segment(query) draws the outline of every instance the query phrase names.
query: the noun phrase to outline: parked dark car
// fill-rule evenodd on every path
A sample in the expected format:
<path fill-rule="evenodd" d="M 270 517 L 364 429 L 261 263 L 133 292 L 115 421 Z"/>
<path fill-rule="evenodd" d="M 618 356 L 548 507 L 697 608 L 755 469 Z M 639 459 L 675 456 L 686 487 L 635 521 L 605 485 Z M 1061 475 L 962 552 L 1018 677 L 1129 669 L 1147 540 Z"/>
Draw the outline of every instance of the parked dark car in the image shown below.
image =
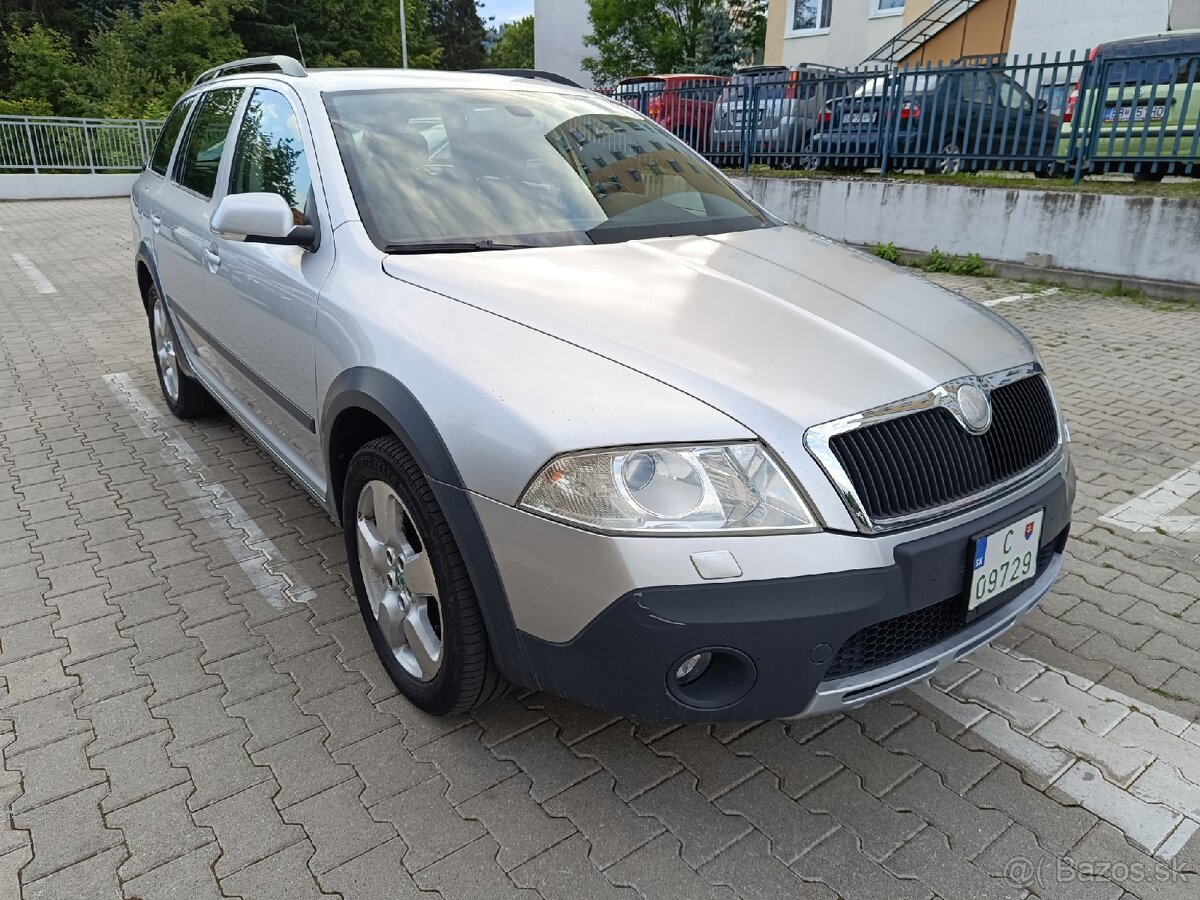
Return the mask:
<path fill-rule="evenodd" d="M 870 78 L 848 97 L 830 101 L 803 159 L 803 167 L 862 169 L 881 165 L 884 147 L 889 151 L 889 168 L 921 168 L 931 173 L 948 174 L 989 167 L 989 162 L 1004 159 L 1039 175 L 1052 175 L 1059 169 L 1054 155 L 1061 120 L 1049 112 L 1046 100 L 1035 100 L 1017 81 L 998 69 L 974 68 L 954 71 Z"/>
<path fill-rule="evenodd" d="M 714 106 L 729 80 L 726 76 L 692 74 L 668 74 L 625 79 L 616 86 L 614 97 L 649 117 L 692 146 L 702 150 L 711 131 Z"/>
<path fill-rule="evenodd" d="M 774 65 L 753 66 L 738 70 L 722 93 L 714 111 L 711 152 L 718 163 L 730 164 L 742 162 L 746 140 L 752 141 L 751 153 L 757 161 L 787 167 L 811 140 L 821 112 L 830 100 L 848 94 L 847 72 L 819 65 L 802 64 L 792 68 Z"/>

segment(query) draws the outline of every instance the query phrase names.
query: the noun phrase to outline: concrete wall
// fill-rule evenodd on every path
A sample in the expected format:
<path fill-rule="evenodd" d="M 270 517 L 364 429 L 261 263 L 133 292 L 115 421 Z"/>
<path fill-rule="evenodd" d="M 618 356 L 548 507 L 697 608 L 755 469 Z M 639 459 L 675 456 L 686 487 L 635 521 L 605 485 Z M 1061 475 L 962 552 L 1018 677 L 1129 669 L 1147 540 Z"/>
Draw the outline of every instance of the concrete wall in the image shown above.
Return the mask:
<path fill-rule="evenodd" d="M 1193 29 L 1200 29 L 1200 0 L 1172 0 L 1170 15 L 1170 26 L 1172 30 Z"/>
<path fill-rule="evenodd" d="M 758 201 L 779 216 L 832 239 L 862 245 L 893 242 L 900 249 L 927 252 L 935 247 L 956 254 L 978 253 L 989 260 L 1024 263 L 1030 253 L 1050 255 L 1054 267 L 1128 278 L 1200 284 L 1200 254 L 1195 252 L 1195 223 L 1200 215 L 1200 201 L 1029 190 L 928 185 L 923 183 L 769 178 L 736 179 Z"/>
<path fill-rule="evenodd" d="M 1104 41 L 1142 34 L 1159 32 L 1167 29 L 1171 0 L 1039 0 L 1019 0 L 1012 28 L 1010 52 L 1018 55 L 1033 54 L 1039 57 L 1042 52 L 1087 50 Z"/>
<path fill-rule="evenodd" d="M 591 75 L 582 69 L 582 60 L 595 52 L 583 44 L 583 38 L 592 32 L 587 0 L 535 0 L 535 68 L 557 73 L 573 80 L 586 87 L 590 87 L 594 84 Z"/>
<path fill-rule="evenodd" d="M 846 67 L 855 67 L 903 28 L 904 15 L 871 15 L 876 6 L 874 0 L 833 0 L 830 28 L 825 32 L 797 35 L 791 32 L 793 0 L 771 0 L 769 8 L 769 29 L 767 45 L 767 60 L 793 65 L 805 62 Z M 772 58 L 772 40 L 781 40 L 782 46 L 778 59 Z"/>
<path fill-rule="evenodd" d="M 128 196 L 137 177 L 136 173 L 126 174 L 72 174 L 58 175 L 0 174 L 0 200 L 90 198 Z"/>

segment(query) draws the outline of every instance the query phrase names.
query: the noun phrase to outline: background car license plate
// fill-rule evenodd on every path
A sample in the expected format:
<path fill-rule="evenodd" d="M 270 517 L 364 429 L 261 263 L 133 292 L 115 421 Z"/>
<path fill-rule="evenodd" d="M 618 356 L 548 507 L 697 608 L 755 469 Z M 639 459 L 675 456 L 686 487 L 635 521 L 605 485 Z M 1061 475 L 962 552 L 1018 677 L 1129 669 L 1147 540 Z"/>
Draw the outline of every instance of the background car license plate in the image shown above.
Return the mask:
<path fill-rule="evenodd" d="M 845 117 L 847 123 L 852 124 L 873 124 L 876 120 L 878 114 L 872 113 L 848 113 Z"/>
<path fill-rule="evenodd" d="M 973 573 L 968 596 L 968 611 L 973 610 L 1000 594 L 1035 577 L 1044 510 L 1038 511 L 975 542 L 972 555 Z"/>

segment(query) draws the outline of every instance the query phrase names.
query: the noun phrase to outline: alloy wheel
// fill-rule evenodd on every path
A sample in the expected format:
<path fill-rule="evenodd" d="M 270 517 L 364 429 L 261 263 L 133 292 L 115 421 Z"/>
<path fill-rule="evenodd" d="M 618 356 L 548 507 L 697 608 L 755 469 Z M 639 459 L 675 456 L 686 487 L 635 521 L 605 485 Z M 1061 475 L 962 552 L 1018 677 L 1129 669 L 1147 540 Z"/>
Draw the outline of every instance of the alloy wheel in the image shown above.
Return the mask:
<path fill-rule="evenodd" d="M 443 653 L 439 594 L 431 563 L 414 521 L 395 490 L 383 481 L 371 480 L 363 488 L 358 498 L 356 527 L 359 565 L 369 602 L 383 637 L 400 666 L 412 677 L 423 682 L 431 681 L 441 669 Z"/>
<path fill-rule="evenodd" d="M 963 167 L 962 151 L 957 143 L 951 142 L 944 147 L 938 161 L 938 172 L 943 175 L 957 175 L 962 171 Z"/>
<path fill-rule="evenodd" d="M 153 306 L 153 327 L 155 351 L 159 365 L 160 376 L 163 388 L 170 400 L 175 403 L 179 399 L 180 383 L 177 355 L 172 332 L 162 303 L 159 299 Z"/>

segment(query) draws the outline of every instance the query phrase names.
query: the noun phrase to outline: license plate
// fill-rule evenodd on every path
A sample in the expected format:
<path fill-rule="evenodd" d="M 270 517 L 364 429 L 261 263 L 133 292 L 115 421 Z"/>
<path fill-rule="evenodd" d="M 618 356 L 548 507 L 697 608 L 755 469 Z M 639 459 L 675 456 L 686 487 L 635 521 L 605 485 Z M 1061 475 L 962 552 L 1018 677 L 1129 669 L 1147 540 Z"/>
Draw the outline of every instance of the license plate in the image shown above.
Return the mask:
<path fill-rule="evenodd" d="M 1039 510 L 1022 519 L 975 541 L 970 559 L 973 573 L 968 593 L 968 611 L 973 610 L 999 595 L 1036 577 L 1037 559 L 1045 510 Z"/>
<path fill-rule="evenodd" d="M 877 113 L 846 113 L 843 119 L 849 124 L 874 124 L 877 119 Z"/>
<path fill-rule="evenodd" d="M 1104 120 L 1108 123 L 1118 122 L 1130 122 L 1161 121 L 1166 115 L 1166 105 L 1157 105 L 1152 107 L 1143 106 L 1135 107 L 1112 107 L 1105 110 Z"/>
<path fill-rule="evenodd" d="M 735 125 L 742 125 L 746 119 L 746 114 L 740 110 L 735 110 L 733 113 L 733 121 Z M 754 124 L 758 124 L 761 120 L 761 111 L 754 111 L 749 117 Z"/>

